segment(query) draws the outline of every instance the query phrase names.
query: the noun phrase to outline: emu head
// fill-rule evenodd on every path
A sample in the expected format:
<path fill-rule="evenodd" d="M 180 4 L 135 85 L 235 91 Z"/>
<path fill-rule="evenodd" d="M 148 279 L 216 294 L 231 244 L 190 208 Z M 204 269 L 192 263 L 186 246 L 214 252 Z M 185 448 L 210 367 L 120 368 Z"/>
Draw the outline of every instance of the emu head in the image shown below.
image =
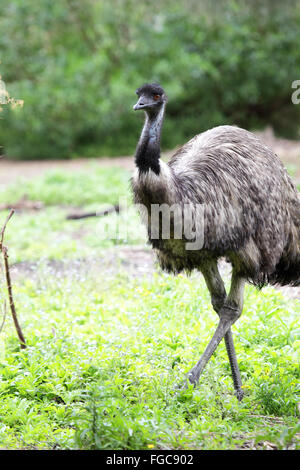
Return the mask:
<path fill-rule="evenodd" d="M 148 114 L 153 115 L 157 115 L 161 109 L 162 105 L 166 103 L 167 99 L 166 95 L 163 89 L 160 85 L 155 83 L 145 84 L 136 90 L 136 94 L 137 94 L 139 98 L 137 102 L 133 107 L 134 110 L 144 110 Z"/>

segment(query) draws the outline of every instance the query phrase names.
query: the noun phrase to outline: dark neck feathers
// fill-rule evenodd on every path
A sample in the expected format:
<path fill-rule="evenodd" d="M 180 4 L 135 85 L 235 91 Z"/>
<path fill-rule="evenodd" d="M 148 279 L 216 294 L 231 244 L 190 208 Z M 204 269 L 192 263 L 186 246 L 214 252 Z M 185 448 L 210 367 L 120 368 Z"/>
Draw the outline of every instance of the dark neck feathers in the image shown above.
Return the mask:
<path fill-rule="evenodd" d="M 135 161 L 138 168 L 141 173 L 145 173 L 150 170 L 159 175 L 160 171 L 160 166 L 159 162 L 160 156 L 160 142 L 161 130 L 163 121 L 165 104 L 163 104 L 157 114 L 153 115 L 147 113 L 145 122 L 137 148 L 135 156 Z"/>

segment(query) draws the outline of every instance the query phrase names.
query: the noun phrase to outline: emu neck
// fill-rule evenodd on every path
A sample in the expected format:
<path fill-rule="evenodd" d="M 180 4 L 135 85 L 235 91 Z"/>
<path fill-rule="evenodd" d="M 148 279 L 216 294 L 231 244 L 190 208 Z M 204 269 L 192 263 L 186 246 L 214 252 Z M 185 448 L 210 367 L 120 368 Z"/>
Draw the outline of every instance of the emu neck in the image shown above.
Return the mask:
<path fill-rule="evenodd" d="M 145 122 L 137 148 L 135 156 L 135 161 L 140 173 L 145 173 L 150 170 L 159 175 L 160 171 L 160 166 L 159 162 L 160 156 L 160 143 L 161 131 L 164 115 L 164 111 L 165 105 L 162 105 L 161 109 L 156 115 L 146 114 L 146 118 Z"/>

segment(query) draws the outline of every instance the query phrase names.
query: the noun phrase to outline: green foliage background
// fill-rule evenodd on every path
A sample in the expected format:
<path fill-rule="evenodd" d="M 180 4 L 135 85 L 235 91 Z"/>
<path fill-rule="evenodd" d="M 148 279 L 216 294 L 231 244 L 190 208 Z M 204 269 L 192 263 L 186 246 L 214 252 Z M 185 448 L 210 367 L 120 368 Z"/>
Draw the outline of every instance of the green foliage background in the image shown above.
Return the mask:
<path fill-rule="evenodd" d="M 165 88 L 169 96 L 168 117 L 165 125 L 163 147 L 170 148 L 180 144 L 193 135 L 215 125 L 233 123 L 249 128 L 255 128 L 271 124 L 277 133 L 290 137 L 299 137 L 300 106 L 291 104 L 292 81 L 300 78 L 300 56 L 299 39 L 300 11 L 299 2 L 292 0 L 284 2 L 264 0 L 227 2 L 164 0 L 159 2 L 127 0 L 57 0 L 11 0 L 0 6 L 0 34 L 1 74 L 10 95 L 24 100 L 24 108 L 4 107 L 0 131 L 0 141 L 8 157 L 21 159 L 66 158 L 81 156 L 117 155 L 133 153 L 140 128 L 139 119 L 132 110 L 135 99 L 134 90 L 146 81 L 159 81 Z"/>

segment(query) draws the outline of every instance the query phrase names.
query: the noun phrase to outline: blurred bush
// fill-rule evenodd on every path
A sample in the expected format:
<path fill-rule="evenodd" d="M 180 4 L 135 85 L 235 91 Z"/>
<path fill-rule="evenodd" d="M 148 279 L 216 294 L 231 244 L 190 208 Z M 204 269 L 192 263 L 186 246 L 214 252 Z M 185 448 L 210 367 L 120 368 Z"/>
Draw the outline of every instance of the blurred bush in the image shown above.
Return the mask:
<path fill-rule="evenodd" d="M 164 86 L 169 96 L 168 117 L 164 125 L 163 148 L 172 148 L 195 134 L 215 125 L 233 123 L 248 128 L 272 125 L 277 133 L 294 138 L 299 136 L 300 107 L 291 103 L 291 83 L 300 77 L 300 57 L 299 38 L 300 10 L 298 1 L 286 0 L 283 4 L 274 0 L 224 2 L 163 0 L 159 2 L 124 0 L 61 0 L 57 2 L 49 0 L 11 0 L 1 7 L 0 21 L 1 74 L 11 96 L 24 100 L 24 108 L 3 107 L 0 135 L 0 140 L 8 157 L 21 159 L 66 158 L 80 156 L 119 155 L 133 153 L 142 123 L 132 109 L 135 99 L 134 90 L 146 81 L 158 81 Z"/>

